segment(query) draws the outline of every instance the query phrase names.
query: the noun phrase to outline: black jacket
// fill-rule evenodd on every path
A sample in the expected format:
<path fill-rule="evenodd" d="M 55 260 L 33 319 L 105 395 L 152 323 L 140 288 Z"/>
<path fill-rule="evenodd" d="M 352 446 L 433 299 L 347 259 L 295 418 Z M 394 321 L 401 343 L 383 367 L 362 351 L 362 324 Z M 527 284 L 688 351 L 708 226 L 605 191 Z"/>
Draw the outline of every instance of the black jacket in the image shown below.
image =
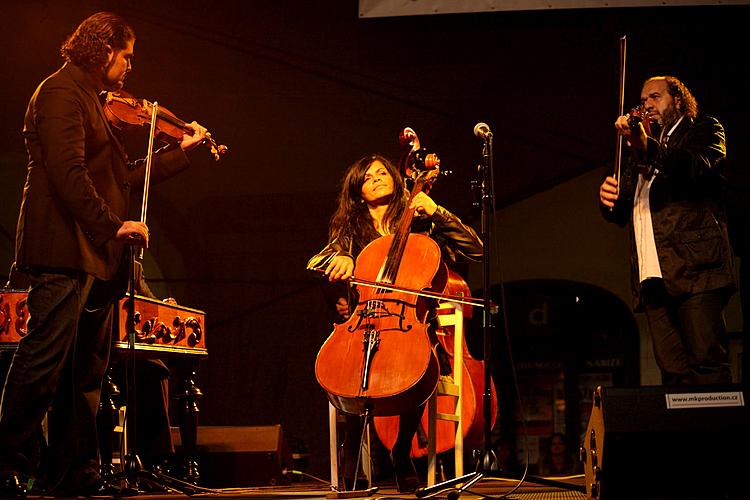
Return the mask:
<path fill-rule="evenodd" d="M 636 247 L 633 233 L 632 214 L 639 167 L 653 172 L 654 179 L 650 189 L 649 199 L 655 242 L 664 283 L 669 295 L 677 296 L 724 288 L 734 291 L 735 283 L 731 248 L 728 237 L 725 207 L 725 183 L 723 168 L 726 152 L 724 128 L 716 119 L 709 117 L 699 118 L 695 120 L 685 117 L 671 135 L 666 146 L 649 137 L 646 153 L 629 159 L 624 166 L 620 181 L 620 195 L 612 211 L 601 205 L 603 215 L 609 221 L 630 226 L 631 242 L 631 267 L 634 291 L 637 305 L 640 288 Z"/>
<path fill-rule="evenodd" d="M 128 214 L 128 200 L 131 186 L 143 181 L 144 173 L 143 162 L 129 163 L 123 148 L 111 129 L 98 99 L 97 91 L 86 72 L 71 63 L 67 63 L 38 86 L 29 103 L 24 122 L 24 134 L 29 160 L 16 234 L 16 266 L 20 270 L 31 267 L 79 270 L 105 280 L 111 279 L 118 269 L 123 247 L 112 238 Z M 188 159 L 179 147 L 153 156 L 152 182 L 158 182 L 188 167 Z"/>
<path fill-rule="evenodd" d="M 440 247 L 443 260 L 452 265 L 459 260 L 481 261 L 483 253 L 483 245 L 481 240 L 473 229 L 465 224 L 456 216 L 439 205 L 432 217 L 415 219 L 412 225 L 412 232 L 429 235 Z M 311 258 L 307 265 L 307 270 L 324 271 L 333 257 L 340 255 L 350 256 L 355 261 L 360 249 L 352 249 L 352 242 L 348 241 L 333 240 L 322 251 Z"/>

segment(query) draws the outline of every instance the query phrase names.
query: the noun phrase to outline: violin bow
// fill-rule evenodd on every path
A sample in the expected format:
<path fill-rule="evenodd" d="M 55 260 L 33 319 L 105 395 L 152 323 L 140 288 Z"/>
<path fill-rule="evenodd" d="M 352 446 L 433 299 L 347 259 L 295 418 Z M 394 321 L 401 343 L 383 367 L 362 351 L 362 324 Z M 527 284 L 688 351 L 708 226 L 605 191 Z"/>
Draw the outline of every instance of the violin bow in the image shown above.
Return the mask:
<path fill-rule="evenodd" d="M 146 220 L 148 201 L 150 179 L 152 162 L 154 141 L 158 110 L 158 102 L 154 101 L 152 105 L 152 112 L 149 143 L 146 159 L 144 183 L 144 188 L 141 211 L 141 222 L 145 224 Z M 144 251 L 144 247 L 140 247 L 139 259 L 143 260 Z"/>
<path fill-rule="evenodd" d="M 624 116 L 624 101 L 626 62 L 626 46 L 627 40 L 624 34 L 619 41 L 620 64 L 619 75 L 618 116 Z M 613 175 L 619 186 L 621 170 L 623 143 L 623 137 L 618 130 L 616 144 L 615 163 Z"/>

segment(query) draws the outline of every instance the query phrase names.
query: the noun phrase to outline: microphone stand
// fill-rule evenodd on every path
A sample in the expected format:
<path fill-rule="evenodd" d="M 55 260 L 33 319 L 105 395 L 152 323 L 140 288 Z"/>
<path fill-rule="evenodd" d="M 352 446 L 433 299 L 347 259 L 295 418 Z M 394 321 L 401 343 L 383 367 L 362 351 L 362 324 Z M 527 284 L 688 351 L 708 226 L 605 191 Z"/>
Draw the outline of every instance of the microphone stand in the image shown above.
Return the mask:
<path fill-rule="evenodd" d="M 484 244 L 483 255 L 483 351 L 484 373 L 483 414 L 484 422 L 484 448 L 481 460 L 481 467 L 485 470 L 491 470 L 496 463 L 497 459 L 491 445 L 491 426 L 492 422 L 491 393 L 492 384 L 491 379 L 491 334 L 493 330 L 492 317 L 493 313 L 491 295 L 490 291 L 492 250 L 492 232 L 494 221 L 495 202 L 494 197 L 493 146 L 492 133 L 488 131 L 483 137 L 482 164 L 480 168 L 482 175 L 481 207 L 482 211 L 481 224 L 481 232 Z"/>
<path fill-rule="evenodd" d="M 130 245 L 128 286 L 127 317 L 126 323 L 128 338 L 127 383 L 127 409 L 125 434 L 126 438 L 126 453 L 122 461 L 122 471 L 112 476 L 114 480 L 124 481 L 129 495 L 139 494 L 138 482 L 141 480 L 166 490 L 173 489 L 185 494 L 190 495 L 203 491 L 210 491 L 172 477 L 165 474 L 144 469 L 136 451 L 136 424 L 137 420 L 136 389 L 136 353 L 135 348 L 136 334 L 135 311 L 135 298 L 136 252 L 135 245 Z M 158 111 L 158 102 L 153 102 L 152 109 L 150 139 L 146 161 L 144 190 L 141 214 L 141 222 L 145 223 L 155 130 Z M 140 261 L 143 257 L 143 247 L 140 247 Z"/>
<path fill-rule="evenodd" d="M 486 124 L 480 123 L 474 129 L 476 135 L 483 140 L 482 163 L 479 167 L 481 175 L 481 233 L 484 244 L 483 253 L 483 347 L 484 377 L 483 407 L 484 429 L 484 443 L 475 471 L 425 488 L 418 488 L 415 493 L 417 498 L 423 498 L 459 484 L 462 485 L 447 494 L 448 500 L 457 500 L 459 496 L 485 477 L 492 478 L 520 479 L 517 489 L 523 481 L 558 487 L 563 489 L 586 492 L 586 487 L 526 474 L 499 470 L 497 466 L 497 458 L 492 446 L 491 349 L 491 338 L 494 327 L 492 317 L 494 313 L 490 290 L 493 233 L 495 205 L 494 194 L 494 179 L 493 136 Z"/>

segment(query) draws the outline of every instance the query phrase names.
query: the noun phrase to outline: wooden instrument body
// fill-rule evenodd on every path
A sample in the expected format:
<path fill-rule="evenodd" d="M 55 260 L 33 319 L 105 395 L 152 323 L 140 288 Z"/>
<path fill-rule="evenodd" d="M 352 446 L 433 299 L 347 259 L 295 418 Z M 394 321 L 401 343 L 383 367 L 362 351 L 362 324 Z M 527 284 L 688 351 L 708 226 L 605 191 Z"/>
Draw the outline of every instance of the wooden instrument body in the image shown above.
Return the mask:
<path fill-rule="evenodd" d="M 464 446 L 469 447 L 480 445 L 484 438 L 484 362 L 474 359 L 470 354 L 464 337 L 461 355 L 463 363 L 461 382 L 461 399 L 462 431 L 464 438 Z M 399 416 L 394 416 L 374 418 L 374 425 L 379 438 L 386 448 L 392 449 L 397 439 L 399 428 Z M 438 419 L 436 423 L 436 453 L 441 453 L 454 448 L 456 431 L 454 422 Z M 470 290 L 465 281 L 456 272 L 448 271 L 447 282 L 442 292 L 448 295 L 470 297 Z M 450 357 L 452 378 L 456 379 L 455 367 L 454 329 L 450 327 L 441 327 L 437 333 L 437 338 Z M 454 414 L 455 410 L 456 398 L 452 396 L 437 395 L 437 413 Z M 415 458 L 426 456 L 428 452 L 426 442 L 420 440 L 416 433 L 412 440 L 411 456 Z M 493 382 L 491 387 L 492 425 L 494 425 L 497 415 L 497 396 Z M 462 305 L 464 322 L 471 318 L 472 306 Z M 429 427 L 427 411 L 422 414 L 421 425 L 425 430 Z"/>
<path fill-rule="evenodd" d="M 205 322 L 205 313 L 200 310 L 178 305 L 168 304 L 156 299 L 135 295 L 135 342 L 137 351 L 170 354 L 184 354 L 198 356 L 207 356 Z M 117 317 L 113 342 L 117 350 L 124 350 L 128 348 L 127 322 L 128 318 L 128 296 L 119 300 L 117 304 Z"/>
<path fill-rule="evenodd" d="M 19 340 L 26 335 L 26 323 L 28 316 L 28 312 L 26 308 L 27 292 L 20 290 L 11 290 L 10 289 L 0 291 L 0 348 L 7 347 L 14 350 Z"/>
<path fill-rule="evenodd" d="M 135 300 L 135 311 L 136 327 L 135 350 L 139 357 L 160 357 L 164 355 L 186 355 L 203 358 L 207 356 L 205 321 L 205 313 L 200 310 L 178 305 L 171 305 L 158 300 L 136 295 Z M 26 322 L 28 315 L 26 304 L 28 292 L 19 290 L 2 290 L 0 294 L 0 350 L 16 350 L 19 341 L 26 335 Z M 127 318 L 128 297 L 118 300 L 113 339 L 113 348 L 118 351 L 128 351 Z"/>
<path fill-rule="evenodd" d="M 334 330 L 319 351 L 315 367 L 317 380 L 334 406 L 345 413 L 362 414 L 368 407 L 373 415 L 396 415 L 422 405 L 433 392 L 439 376 L 438 362 L 428 335 L 428 327 L 425 321 L 428 309 L 424 300 L 410 294 L 369 287 L 360 287 L 360 297 L 356 310 L 346 322 L 335 326 Z M 388 280 L 391 284 L 414 290 L 429 289 L 441 269 L 440 248 L 430 237 L 419 234 L 409 234 L 395 278 Z M 387 235 L 373 241 L 363 249 L 356 261 L 357 277 L 384 282 L 379 279 L 394 236 Z M 371 340 L 377 344 L 372 355 L 368 357 L 368 346 Z"/>

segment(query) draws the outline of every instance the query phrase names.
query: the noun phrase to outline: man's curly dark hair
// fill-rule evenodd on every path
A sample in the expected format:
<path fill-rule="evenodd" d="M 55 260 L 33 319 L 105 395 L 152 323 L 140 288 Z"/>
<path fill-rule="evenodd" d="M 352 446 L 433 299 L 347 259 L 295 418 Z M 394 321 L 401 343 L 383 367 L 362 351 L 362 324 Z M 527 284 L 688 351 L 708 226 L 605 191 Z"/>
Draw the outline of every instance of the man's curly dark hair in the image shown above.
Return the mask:
<path fill-rule="evenodd" d="M 698 105 L 697 101 L 688 88 L 677 78 L 673 76 L 667 75 L 665 76 L 656 76 L 651 78 L 647 81 L 656 80 L 662 80 L 666 81 L 668 93 L 673 97 L 681 97 L 681 104 L 677 110 L 689 118 L 696 118 L 698 111 Z"/>
<path fill-rule="evenodd" d="M 67 39 L 61 47 L 60 51 L 65 60 L 88 70 L 94 70 L 103 68 L 107 65 L 108 46 L 115 50 L 125 49 L 127 41 L 135 39 L 135 33 L 122 17 L 110 12 L 99 12 L 82 21 L 75 31 Z"/>

